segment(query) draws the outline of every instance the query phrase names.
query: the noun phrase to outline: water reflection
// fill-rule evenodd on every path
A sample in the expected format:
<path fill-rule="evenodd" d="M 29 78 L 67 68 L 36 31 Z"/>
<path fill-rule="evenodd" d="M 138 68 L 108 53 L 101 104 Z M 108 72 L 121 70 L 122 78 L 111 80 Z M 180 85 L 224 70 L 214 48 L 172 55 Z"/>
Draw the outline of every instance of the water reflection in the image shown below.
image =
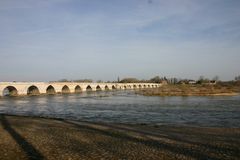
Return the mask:
<path fill-rule="evenodd" d="M 86 92 L 78 94 L 71 94 L 42 96 L 22 97 L 8 97 L 0 99 L 0 113 L 20 115 L 42 116 L 49 117 L 53 117 L 69 119 L 95 121 L 130 123 L 140 123 L 163 124 L 179 124 L 205 126 L 217 126 L 240 127 L 240 96 L 233 96 L 229 97 L 225 96 L 221 97 L 147 97 L 134 94 L 132 91 L 108 91 L 106 92 L 101 91 L 97 92 Z"/>

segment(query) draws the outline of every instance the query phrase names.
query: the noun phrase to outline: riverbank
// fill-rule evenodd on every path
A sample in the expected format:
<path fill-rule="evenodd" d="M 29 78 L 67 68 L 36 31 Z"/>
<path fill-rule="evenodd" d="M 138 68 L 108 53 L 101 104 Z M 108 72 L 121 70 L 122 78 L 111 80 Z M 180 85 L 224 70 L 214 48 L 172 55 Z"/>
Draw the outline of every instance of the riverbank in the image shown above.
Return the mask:
<path fill-rule="evenodd" d="M 152 89 L 143 89 L 135 92 L 138 94 L 144 95 L 147 96 L 230 96 L 239 95 L 240 93 L 240 84 L 232 85 L 225 85 L 221 84 L 211 85 L 185 85 L 180 84 L 176 85 L 165 85 L 161 87 Z"/>
<path fill-rule="evenodd" d="M 52 119 L 28 117 L 12 116 L 0 115 L 0 159 L 238 159 L 240 151 L 240 128 L 210 128 L 179 126 L 170 126 L 164 125 L 160 126 L 138 125 L 95 123 L 63 120 L 59 119 Z"/>

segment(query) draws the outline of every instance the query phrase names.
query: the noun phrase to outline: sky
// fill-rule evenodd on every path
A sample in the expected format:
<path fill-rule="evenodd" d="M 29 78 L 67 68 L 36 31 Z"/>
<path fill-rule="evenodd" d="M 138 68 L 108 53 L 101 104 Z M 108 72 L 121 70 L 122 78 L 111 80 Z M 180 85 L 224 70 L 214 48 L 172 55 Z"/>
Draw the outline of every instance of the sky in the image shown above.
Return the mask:
<path fill-rule="evenodd" d="M 71 80 L 77 79 L 114 80 L 118 78 L 133 77 L 140 79 L 148 79 L 157 75 L 170 77 L 197 79 L 201 76 L 211 79 L 217 75 L 223 80 L 232 80 L 235 76 L 240 75 L 240 0 L 234 0 L 113 0 L 0 0 L 0 81 L 51 81 L 65 78 Z"/>

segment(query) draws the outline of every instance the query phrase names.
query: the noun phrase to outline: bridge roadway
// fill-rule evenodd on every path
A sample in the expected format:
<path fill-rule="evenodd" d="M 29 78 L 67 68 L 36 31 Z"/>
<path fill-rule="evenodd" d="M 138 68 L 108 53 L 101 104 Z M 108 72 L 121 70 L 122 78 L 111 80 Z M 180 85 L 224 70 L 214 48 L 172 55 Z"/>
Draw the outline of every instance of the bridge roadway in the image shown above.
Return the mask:
<path fill-rule="evenodd" d="M 156 88 L 161 86 L 161 84 L 157 83 L 87 83 L 67 82 L 48 82 L 50 83 L 44 82 L 0 82 L 0 97 L 5 96 L 20 96 L 29 95 L 50 94 L 55 94 L 59 93 L 63 94 L 76 93 L 80 93 L 86 91 L 99 91 L 103 90 L 128 89 L 150 88 Z"/>

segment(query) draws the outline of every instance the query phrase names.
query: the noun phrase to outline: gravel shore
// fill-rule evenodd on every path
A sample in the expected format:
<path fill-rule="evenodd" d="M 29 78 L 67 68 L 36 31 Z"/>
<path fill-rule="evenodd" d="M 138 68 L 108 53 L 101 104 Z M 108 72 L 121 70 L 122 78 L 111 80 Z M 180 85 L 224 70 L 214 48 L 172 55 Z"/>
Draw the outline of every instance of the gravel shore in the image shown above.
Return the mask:
<path fill-rule="evenodd" d="M 52 119 L 14 116 L 0 115 L 0 159 L 50 159 L 54 160 L 59 159 L 69 160 L 78 159 L 141 159 L 145 160 L 162 159 L 166 160 L 185 159 L 209 159 L 213 160 L 222 159 L 239 159 L 240 155 L 240 128 L 210 128 L 183 126 L 168 126 L 164 125 L 160 126 L 138 125 L 117 124 L 95 123 L 63 120 L 59 119 Z"/>

